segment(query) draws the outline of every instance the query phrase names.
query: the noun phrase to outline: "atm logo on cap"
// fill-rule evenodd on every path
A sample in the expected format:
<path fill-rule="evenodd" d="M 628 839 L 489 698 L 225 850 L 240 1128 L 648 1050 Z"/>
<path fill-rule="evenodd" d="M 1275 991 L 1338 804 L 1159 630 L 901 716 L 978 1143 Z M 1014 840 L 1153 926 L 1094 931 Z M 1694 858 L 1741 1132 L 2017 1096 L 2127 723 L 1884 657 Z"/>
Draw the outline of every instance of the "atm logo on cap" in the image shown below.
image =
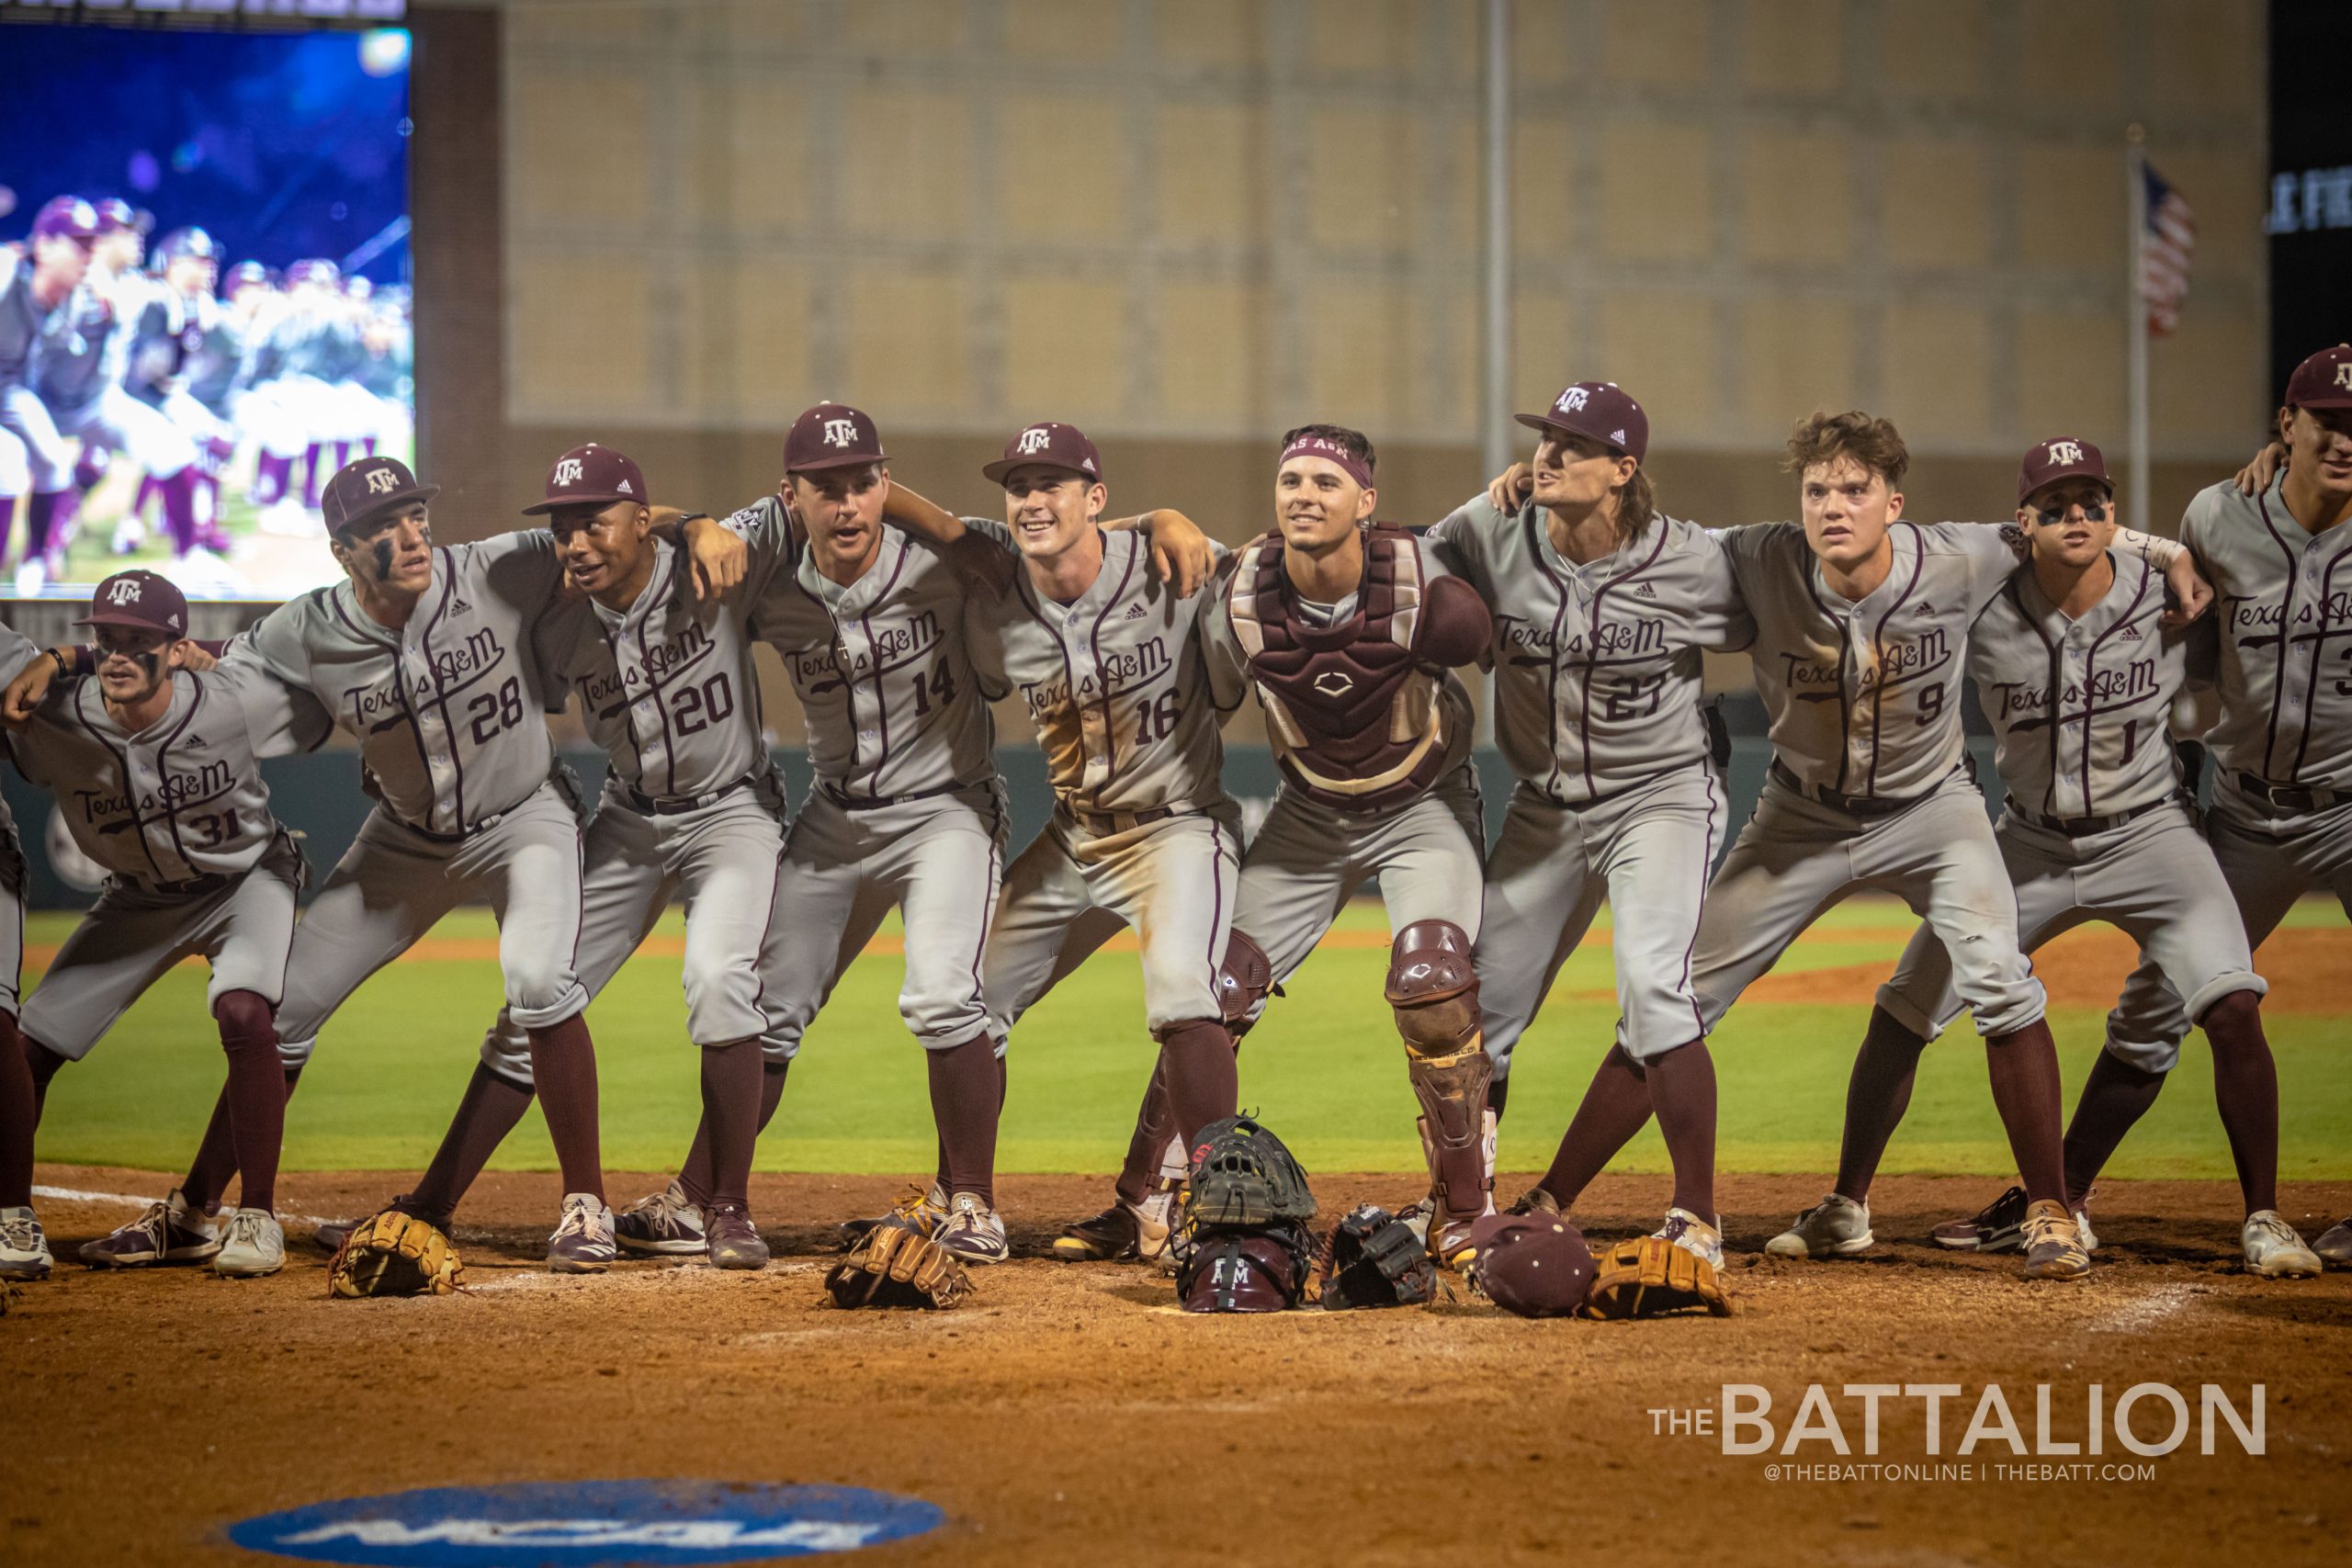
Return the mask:
<path fill-rule="evenodd" d="M 137 604 L 141 599 L 141 585 L 137 580 L 126 578 L 113 582 L 107 588 L 107 603 L 117 606 Z"/>
<path fill-rule="evenodd" d="M 2069 465 L 2080 463 L 2083 459 L 2083 452 L 2079 444 L 2068 441 L 2059 441 L 2052 444 L 2048 449 L 2049 460 L 2055 464 Z"/>
<path fill-rule="evenodd" d="M 1571 387 L 1564 391 L 1555 407 L 1559 412 L 1579 412 L 1587 406 L 1589 395 L 1585 389 L 1578 387 Z"/>
<path fill-rule="evenodd" d="M 852 1551 L 927 1533 L 944 1521 L 943 1510 L 927 1502 L 864 1488 L 686 1481 L 609 1481 L 439 1488 L 324 1503 L 241 1521 L 226 1532 L 232 1543 L 248 1550 L 315 1562 L 396 1565 L 477 1564 L 483 1568 L 567 1565 L 720 1563 Z"/>
<path fill-rule="evenodd" d="M 846 418 L 837 418 L 825 421 L 823 438 L 827 445 L 841 448 L 846 448 L 853 445 L 855 438 L 855 425 L 854 421 Z"/>
<path fill-rule="evenodd" d="M 2352 359 L 2337 365 L 2335 368 L 2334 384 L 2339 387 L 2352 389 Z"/>
<path fill-rule="evenodd" d="M 580 459 L 565 458 L 559 461 L 554 476 L 554 483 L 559 486 L 568 486 L 579 484 L 583 477 L 583 464 Z"/>
<path fill-rule="evenodd" d="M 1050 444 L 1051 436 L 1050 427 L 1039 426 L 1024 431 L 1019 439 L 1015 454 L 1024 456 L 1033 455 L 1046 450 Z"/>
<path fill-rule="evenodd" d="M 398 476 L 389 468 L 379 468 L 367 473 L 367 480 L 369 492 L 378 494 L 390 493 L 398 489 Z"/>

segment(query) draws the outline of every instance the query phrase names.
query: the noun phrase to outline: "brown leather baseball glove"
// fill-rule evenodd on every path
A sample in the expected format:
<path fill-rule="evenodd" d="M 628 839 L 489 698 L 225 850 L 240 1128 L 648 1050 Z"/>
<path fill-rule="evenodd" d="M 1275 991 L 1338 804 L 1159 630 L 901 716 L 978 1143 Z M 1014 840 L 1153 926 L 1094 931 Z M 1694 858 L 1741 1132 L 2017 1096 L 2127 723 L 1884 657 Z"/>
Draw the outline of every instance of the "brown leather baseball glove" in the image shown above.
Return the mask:
<path fill-rule="evenodd" d="M 953 1307 L 971 1292 L 973 1285 L 963 1265 L 943 1247 L 903 1219 L 893 1216 L 873 1226 L 825 1276 L 824 1284 L 837 1308 L 899 1307 L 942 1309 Z"/>
<path fill-rule="evenodd" d="M 354 1225 L 329 1264 L 329 1294 L 349 1300 L 382 1296 L 447 1295 L 463 1283 L 463 1267 L 447 1235 L 429 1223 L 394 1209 L 387 1209 Z"/>
<path fill-rule="evenodd" d="M 1594 1278 L 1582 1312 L 1594 1319 L 1647 1318 L 1702 1309 L 1717 1316 L 1730 1315 L 1732 1309 L 1713 1266 L 1687 1249 L 1659 1236 L 1646 1235 L 1623 1241 L 1596 1256 Z"/>

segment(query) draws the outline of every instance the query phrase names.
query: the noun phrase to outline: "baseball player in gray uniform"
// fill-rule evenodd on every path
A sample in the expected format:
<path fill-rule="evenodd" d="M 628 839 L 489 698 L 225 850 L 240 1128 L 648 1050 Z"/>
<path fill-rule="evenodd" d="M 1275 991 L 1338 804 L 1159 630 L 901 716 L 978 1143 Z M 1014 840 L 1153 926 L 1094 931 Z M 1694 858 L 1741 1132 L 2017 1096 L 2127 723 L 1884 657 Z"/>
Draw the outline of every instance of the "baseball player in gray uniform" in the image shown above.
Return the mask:
<path fill-rule="evenodd" d="M 32 1150 L 38 1112 L 35 1088 L 17 1030 L 23 938 L 25 866 L 12 816 L 0 799 L 0 1281 L 46 1279 L 52 1264 L 46 1236 L 31 1203 Z M 50 662 L 49 656 L 12 628 L 0 622 L 0 681 L 14 682 L 33 661 Z M 5 283 L 0 281 L 0 309 L 6 309 Z"/>
<path fill-rule="evenodd" d="M 2268 938 L 2298 898 L 2312 891 L 2331 892 L 2352 917 L 2352 349 L 2339 345 L 2307 356 L 2290 376 L 2275 429 L 2287 466 L 2250 494 L 2227 480 L 2198 493 L 2184 516 L 2181 536 L 2211 579 L 2220 600 L 2213 636 L 2221 717 L 2206 739 L 2217 765 L 2206 834 L 2256 949 Z M 2191 1022 L 2183 999 L 2145 963 L 2127 985 L 2117 1028 L 2141 1047 L 2133 1059 L 2144 1067 L 2168 1066 Z M 2319 1235 L 2312 1249 L 2328 1265 L 2352 1268 L 2352 1219 Z"/>
<path fill-rule="evenodd" d="M 717 1144 L 715 1171 L 696 1217 L 716 1267 L 755 1270 L 768 1260 L 747 1197 L 767 1017 L 760 1002 L 759 956 L 776 899 L 783 800 L 762 740 L 751 614 L 785 545 L 780 519 L 750 542 L 745 576 L 722 594 L 697 598 L 685 553 L 657 533 L 647 484 L 637 464 L 615 449 L 592 442 L 559 456 L 531 514 L 546 514 L 573 597 L 550 609 L 535 626 L 534 647 L 553 691 L 577 693 L 584 726 L 610 759 L 601 801 L 584 837 L 577 976 L 593 999 L 639 946 L 674 895 L 684 898 L 687 931 L 683 970 L 690 1038 L 699 1049 L 705 1122 Z M 534 1090 L 532 1038 L 510 1004 L 494 1022 L 458 1113 L 418 1185 L 394 1204 L 444 1230 L 484 1164 L 528 1108 Z M 321 1227 L 321 1245 L 339 1245 L 347 1226 Z"/>
<path fill-rule="evenodd" d="M 942 547 L 885 525 L 886 509 L 925 504 L 893 485 L 876 426 L 861 410 L 827 402 L 805 411 L 786 436 L 784 491 L 736 513 L 736 524 L 761 536 L 805 536 L 806 545 L 774 576 L 755 615 L 756 635 L 777 649 L 806 712 L 815 784 L 788 834 L 762 964 L 766 1069 L 757 1098 L 759 1129 L 773 1116 L 806 1030 L 893 906 L 901 909 L 906 935 L 900 1015 L 924 1051 L 940 1152 L 932 1190 L 907 1209 L 965 1262 L 989 1264 L 1006 1257 L 1003 1225 L 993 1202 L 994 1145 L 1003 1083 L 979 990 L 979 963 L 1002 873 L 1006 809 L 992 761 L 993 724 L 964 646 L 967 591 Z M 617 1222 L 621 1246 L 636 1252 L 695 1253 L 707 1242 L 698 1210 L 713 1168 L 708 1117 L 669 1189 L 631 1206 Z"/>
<path fill-rule="evenodd" d="M 2255 974 L 2244 928 L 2192 814 L 2167 734 L 2167 716 L 2186 678 L 2188 631 L 2163 626 L 2164 582 L 2150 563 L 2113 549 L 2113 487 L 2097 446 L 2075 437 L 2045 440 L 2027 454 L 2019 475 L 2018 525 L 2030 536 L 2032 555 L 1985 608 L 1969 634 L 1966 669 L 1996 736 L 1996 765 L 2008 796 L 1995 834 L 2018 898 L 2021 948 L 2030 954 L 2053 936 L 2092 919 L 2106 919 L 2132 934 L 2213 1043 L 2216 1092 L 2247 1205 L 2240 1239 L 2248 1270 L 2265 1276 L 2317 1274 L 2321 1264 L 2276 1211 L 2277 1084 L 2257 1005 L 2267 986 Z M 2158 1088 L 2170 1060 L 2150 1069 L 2111 1039 L 2093 1067 L 2063 1145 L 2066 1201 L 2087 1250 L 2096 1247 L 2086 1208 L 2092 1179 Z M 1921 928 L 1880 996 L 1871 1032 L 1883 1041 L 1931 1041 L 1961 1010 L 1948 953 L 1932 927 Z M 1872 1244 L 1866 1200 L 1878 1148 L 1861 1147 L 1839 1173 L 1839 1186 L 1766 1248 L 1789 1257 L 1855 1256 Z M 1878 1101 L 1850 1107 L 1849 1117 L 1869 1128 L 1892 1127 L 1910 1097 L 1910 1077 L 1856 1081 Z M 2012 1188 L 1999 1229 L 2019 1236 L 2028 1195 Z"/>
<path fill-rule="evenodd" d="M 1670 1089 L 1679 1075 L 1713 1075 L 1689 965 L 1714 854 L 1724 841 L 1726 805 L 1702 705 L 1702 649 L 1744 649 L 1755 635 L 1721 542 L 1707 530 L 1659 514 L 1643 462 L 1649 431 L 1645 412 L 1615 384 L 1585 382 L 1566 388 L 1545 412 L 1518 418 L 1542 434 L 1521 501 L 1516 474 L 1506 476 L 1509 508 L 1484 495 L 1457 510 L 1427 536 L 1439 558 L 1478 589 L 1493 609 L 1496 738 L 1518 781 L 1486 869 L 1484 922 L 1476 955 L 1486 1048 L 1496 1061 L 1488 1101 L 1500 1115 L 1513 1049 L 1606 897 L 1614 911 L 1613 942 L 1623 1042 L 1611 1049 L 1591 1091 L 1592 1115 L 1604 1115 L 1621 1078 L 1644 1084 L 1667 1139 L 1677 1178 L 1668 1224 L 1713 1215 L 1712 1128 L 1690 1113 L 1706 1097 Z M 1600 1169 L 1582 1114 L 1565 1134 L 1550 1172 L 1513 1207 L 1555 1212 Z"/>
<path fill-rule="evenodd" d="M 1956 956 L 1955 984 L 1986 1038 L 1995 1095 L 2030 1195 L 2028 1277 L 2077 1278 L 2089 1267 L 2062 1191 L 2059 1078 L 2038 982 L 2016 943 L 2016 904 L 1978 790 L 1967 772 L 1957 695 L 1969 626 L 2018 567 L 2022 542 L 2010 530 L 1899 521 L 1907 452 L 1892 423 L 1858 412 L 1805 419 L 1791 438 L 1789 466 L 1799 473 L 1804 523 L 1751 525 L 1721 536 L 1742 598 L 1758 627 L 1751 657 L 1775 751 L 1763 797 L 1709 888 L 1691 964 L 1701 1034 L 1709 1032 L 1741 993 L 1824 909 L 1858 888 L 1894 891 L 1934 927 Z M 1599 1107 L 1589 1094 L 1596 1149 L 1604 1160 L 1645 1122 L 1650 1094 L 1627 1075 Z M 2206 592 L 2178 545 L 2126 532 L 2124 547 L 2159 561 L 2191 610 Z M 1719 1261 L 1720 1232 L 1710 1217 L 1684 1222 L 1674 1240 Z M 1713 1073 L 1689 1088 L 1713 1122 Z M 1856 1078 L 1883 1070 L 1867 1038 Z"/>
<path fill-rule="evenodd" d="M 1200 1127 L 1235 1112 L 1238 1080 L 1217 982 L 1238 889 L 1239 812 L 1221 788 L 1221 726 L 1242 692 L 1214 685 L 1200 639 L 1214 593 L 1184 594 L 1154 573 L 1159 545 L 1140 530 L 1100 525 L 1107 493 L 1095 446 L 1072 425 L 1047 422 L 1018 431 L 983 474 L 1005 489 L 1005 525 L 967 518 L 963 523 L 1019 552 L 1021 569 L 1000 600 L 972 604 L 965 619 L 973 669 L 990 700 L 1016 691 L 1035 726 L 1056 799 L 1053 819 L 1006 871 L 981 969 L 990 1036 L 1001 1044 L 1027 1008 L 1125 925 L 1140 939 L 1148 1027 L 1160 1047 L 1154 1075 L 1166 1085 L 1174 1134 L 1189 1148 Z M 1098 1256 L 1157 1255 L 1168 1240 L 1165 1195 L 1123 1199 L 1085 1226 L 1101 1233 Z"/>
<path fill-rule="evenodd" d="M 303 861 L 290 835 L 274 818 L 257 759 L 317 747 L 333 727 L 322 705 L 243 664 L 197 674 L 183 668 L 187 610 L 180 590 L 152 571 L 129 571 L 100 583 L 85 620 L 98 638 L 95 678 L 58 683 L 9 745 L 20 772 L 55 793 L 74 843 L 110 875 L 102 896 L 70 936 L 23 1011 L 20 1026 L 39 1105 L 56 1072 L 86 1055 L 138 997 L 183 957 L 201 953 L 213 969 L 207 998 L 228 1058 L 231 1131 L 243 1177 L 241 1204 L 220 1233 L 178 1193 L 81 1252 L 85 1261 L 102 1267 L 202 1259 L 228 1276 L 266 1275 L 283 1266 L 285 1243 L 272 1207 L 285 1105 L 272 1017 L 284 990 Z M 175 1199 L 184 1231 L 202 1239 L 170 1245 Z"/>
<path fill-rule="evenodd" d="M 285 684 L 311 693 L 356 739 L 376 808 L 303 917 L 277 1024 L 280 1055 L 290 1077 L 307 1062 L 320 1029 L 360 983 L 410 947 L 458 902 L 478 897 L 497 911 L 507 1007 L 531 1037 L 534 1075 L 567 1191 L 548 1261 L 558 1271 L 600 1270 L 614 1257 L 610 1213 L 602 1198 L 593 1044 L 582 1012 L 588 998 L 573 966 L 579 936 L 581 854 L 578 811 L 558 777 L 545 719 L 550 682 L 528 646 L 530 630 L 553 600 L 564 569 L 550 535 L 526 531 L 457 547 L 433 545 L 425 503 L 435 492 L 393 458 L 356 459 L 332 478 L 323 506 L 333 550 L 349 580 L 283 605 L 231 644 L 223 667 L 249 660 Z M 706 520 L 689 534 L 698 575 L 718 588 L 741 570 L 741 542 Z M 224 1145 L 200 1157 L 186 1195 L 198 1208 L 216 1199 L 235 1162 Z"/>

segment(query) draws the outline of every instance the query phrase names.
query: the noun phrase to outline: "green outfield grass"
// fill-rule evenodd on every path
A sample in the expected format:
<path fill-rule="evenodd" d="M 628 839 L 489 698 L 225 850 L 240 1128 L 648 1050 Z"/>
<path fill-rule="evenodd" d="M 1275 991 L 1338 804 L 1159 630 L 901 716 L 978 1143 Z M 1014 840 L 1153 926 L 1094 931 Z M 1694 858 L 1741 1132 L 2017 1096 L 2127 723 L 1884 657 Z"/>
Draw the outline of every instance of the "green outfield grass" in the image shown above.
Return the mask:
<path fill-rule="evenodd" d="M 501 993 L 495 964 L 476 959 L 396 964 L 369 983 L 330 1027 L 288 1116 L 288 1168 L 412 1169 L 423 1165 L 453 1108 Z M 1294 1144 L 1311 1169 L 1419 1169 L 1412 1100 L 1380 994 L 1385 952 L 1373 945 L 1319 951 L 1245 1045 L 1241 1098 Z M 1101 953 L 1024 1019 L 1014 1043 L 999 1167 L 1008 1171 L 1102 1171 L 1116 1167 L 1151 1059 L 1135 956 Z M 847 976 L 795 1066 L 784 1109 L 760 1146 L 760 1168 L 853 1173 L 928 1171 L 933 1154 L 923 1066 L 895 1013 L 899 961 L 875 956 Z M 174 1169 L 187 1160 L 220 1084 L 222 1061 L 204 1008 L 202 967 L 183 964 L 151 991 L 87 1061 L 62 1073 L 51 1089 L 39 1152 L 45 1159 Z M 1715 1034 L 1722 1094 L 1720 1167 L 1730 1171 L 1822 1170 L 1834 1166 L 1844 1086 L 1866 1007 L 1747 1003 Z M 605 1164 L 615 1169 L 668 1169 L 681 1156 L 696 1115 L 695 1055 L 684 1039 L 676 960 L 638 958 L 591 1010 L 600 1057 Z M 1611 986 L 1607 941 L 1596 940 L 1567 964 L 1555 998 L 1520 1048 L 1500 1156 L 1504 1168 L 1541 1168 L 1610 1037 L 1614 1007 L 1566 998 Z M 2351 1018 L 2278 1015 L 2270 1020 L 2283 1105 L 2282 1177 L 2352 1178 L 2352 1078 L 2345 1051 Z M 2003 1175 L 2011 1168 L 1986 1089 L 1982 1051 L 1964 1025 L 1926 1056 L 1908 1118 L 1890 1152 L 1890 1170 Z M 2212 1106 L 2210 1058 L 2194 1040 L 2173 1083 L 2114 1161 L 2119 1177 L 2228 1177 L 2232 1169 Z M 1875 934 L 1905 919 L 1893 904 L 1855 902 L 1828 919 L 1844 939 L 1793 949 L 1781 971 L 1894 961 L 1896 945 Z M 2053 1014 L 2070 1100 L 2100 1040 L 2100 1013 L 2073 1008 Z M 553 1169 L 552 1153 L 536 1111 L 496 1162 L 504 1168 Z M 444 922 L 436 937 L 480 940 L 495 935 L 488 915 L 467 910 Z M 1665 1169 L 1654 1130 L 1626 1151 L 1623 1168 Z M 28 944 L 55 944 L 71 927 L 70 917 L 33 917 Z M 1344 930 L 1384 931 L 1377 905 L 1348 910 Z M 2341 924 L 2334 906 L 2310 904 L 2290 923 Z"/>

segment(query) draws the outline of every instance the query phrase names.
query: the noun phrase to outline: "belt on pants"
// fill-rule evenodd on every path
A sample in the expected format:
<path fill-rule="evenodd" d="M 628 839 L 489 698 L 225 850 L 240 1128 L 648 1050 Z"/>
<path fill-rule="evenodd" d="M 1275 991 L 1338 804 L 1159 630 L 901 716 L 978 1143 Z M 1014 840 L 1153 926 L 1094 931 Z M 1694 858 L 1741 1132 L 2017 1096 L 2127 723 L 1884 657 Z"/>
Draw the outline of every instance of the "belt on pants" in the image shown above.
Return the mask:
<path fill-rule="evenodd" d="M 640 813 L 658 816 L 679 815 L 706 807 L 749 785 L 758 774 L 752 773 L 718 788 L 696 795 L 657 796 L 623 784 L 619 790 L 626 802 Z"/>
<path fill-rule="evenodd" d="M 1807 786 L 1776 756 L 1769 765 L 1768 775 L 1793 793 L 1859 818 L 1883 818 L 1898 814 L 1923 800 L 1932 790 L 1910 796 L 1894 797 L 1848 795 L 1827 786 Z"/>
<path fill-rule="evenodd" d="M 1060 809 L 1073 823 L 1098 836 L 1108 836 L 1171 818 L 1179 815 L 1175 808 L 1165 807 L 1151 807 L 1133 812 L 1093 812 L 1065 806 Z"/>
<path fill-rule="evenodd" d="M 2245 794 L 2278 810 L 2302 813 L 2329 809 L 2352 798 L 2352 794 L 2317 786 L 2275 784 L 2250 773 L 2239 773 L 2236 776 L 2237 786 Z"/>
<path fill-rule="evenodd" d="M 2118 813 L 2073 818 L 2053 818 L 2021 808 L 2016 808 L 2018 816 L 2030 825 L 2070 838 L 2082 838 L 2109 831 L 2171 803 L 2173 797 L 2167 796 Z"/>
<path fill-rule="evenodd" d="M 481 818 L 455 833 L 444 833 L 395 816 L 391 818 L 405 829 L 428 841 L 442 844 L 458 844 L 465 842 L 493 827 L 509 813 L 500 812 Z"/>
<path fill-rule="evenodd" d="M 904 803 L 940 797 L 956 794 L 973 785 L 952 782 L 936 787 L 893 795 L 863 797 L 852 796 L 830 784 L 820 786 L 826 798 L 844 810 L 854 811 L 875 810 Z"/>

